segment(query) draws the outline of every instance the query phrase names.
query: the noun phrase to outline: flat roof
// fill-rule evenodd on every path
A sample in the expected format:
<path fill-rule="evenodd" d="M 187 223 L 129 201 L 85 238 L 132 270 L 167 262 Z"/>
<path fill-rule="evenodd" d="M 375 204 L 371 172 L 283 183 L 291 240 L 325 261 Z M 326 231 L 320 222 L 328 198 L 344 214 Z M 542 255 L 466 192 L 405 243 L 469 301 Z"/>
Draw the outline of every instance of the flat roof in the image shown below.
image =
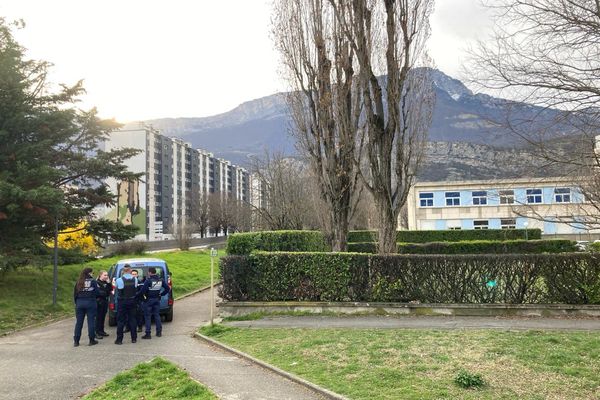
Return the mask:
<path fill-rule="evenodd" d="M 498 179 L 476 180 L 454 181 L 440 181 L 416 182 L 413 187 L 438 186 L 458 186 L 465 185 L 463 186 L 478 185 L 488 185 L 501 184 L 505 185 L 510 184 L 535 183 L 567 182 L 575 183 L 578 179 L 574 177 L 539 177 L 535 178 L 530 178 Z"/>

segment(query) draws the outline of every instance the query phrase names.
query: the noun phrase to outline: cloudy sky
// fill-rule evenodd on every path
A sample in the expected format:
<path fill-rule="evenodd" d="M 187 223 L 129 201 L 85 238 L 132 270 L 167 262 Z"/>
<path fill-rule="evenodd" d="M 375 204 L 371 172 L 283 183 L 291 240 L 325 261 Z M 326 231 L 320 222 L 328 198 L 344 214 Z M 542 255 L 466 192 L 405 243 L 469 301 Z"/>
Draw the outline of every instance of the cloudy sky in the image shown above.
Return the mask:
<path fill-rule="evenodd" d="M 83 78 L 87 92 L 81 104 L 84 109 L 95 105 L 103 117 L 113 117 L 123 122 L 164 117 L 201 117 L 227 111 L 242 102 L 274 93 L 286 88 L 278 73 L 278 57 L 273 48 L 269 33 L 271 0 L 172 0 L 168 2 L 161 0 L 3 0 L 0 4 L 0 14 L 10 20 L 23 18 L 28 26 L 15 34 L 20 43 L 29 50 L 29 57 L 51 61 L 54 65 L 50 78 L 53 82 L 72 83 Z M 438 0 L 432 20 L 433 35 L 430 42 L 430 51 L 438 68 L 460 79 L 465 47 L 475 39 L 484 37 L 491 24 L 478 0 Z"/>

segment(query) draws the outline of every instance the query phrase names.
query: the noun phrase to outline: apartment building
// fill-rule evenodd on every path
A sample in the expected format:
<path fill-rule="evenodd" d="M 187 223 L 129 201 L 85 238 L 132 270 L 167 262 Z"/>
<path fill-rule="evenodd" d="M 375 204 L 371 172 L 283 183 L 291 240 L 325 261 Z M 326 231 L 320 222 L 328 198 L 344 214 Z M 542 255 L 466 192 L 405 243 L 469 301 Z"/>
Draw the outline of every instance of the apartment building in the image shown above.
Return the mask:
<path fill-rule="evenodd" d="M 544 235 L 556 235 L 572 237 L 586 233 L 596 233 L 587 231 L 585 225 L 577 222 L 579 217 L 581 222 L 591 211 L 579 189 L 568 178 L 540 178 L 534 179 L 493 180 L 450 182 L 426 182 L 418 183 L 411 189 L 407 203 L 408 215 L 408 228 L 412 230 L 479 229 L 491 229 L 540 228 Z"/>
<path fill-rule="evenodd" d="M 113 132 L 104 144 L 106 150 L 126 147 L 139 149 L 140 153 L 126 162 L 130 171 L 142 174 L 142 178 L 135 182 L 118 182 L 114 179 L 107 182 L 117 197 L 117 206 L 99 210 L 99 214 L 106 218 L 119 220 L 126 224 L 134 224 L 140 227 L 140 237 L 150 240 L 161 239 L 162 235 L 175 232 L 180 225 L 192 215 L 194 205 L 200 197 L 213 193 L 218 192 L 242 201 L 250 201 L 250 184 L 248 171 L 216 156 L 204 149 L 195 149 L 189 144 L 180 139 L 167 137 L 151 127 L 142 127 L 138 129 L 126 129 Z"/>

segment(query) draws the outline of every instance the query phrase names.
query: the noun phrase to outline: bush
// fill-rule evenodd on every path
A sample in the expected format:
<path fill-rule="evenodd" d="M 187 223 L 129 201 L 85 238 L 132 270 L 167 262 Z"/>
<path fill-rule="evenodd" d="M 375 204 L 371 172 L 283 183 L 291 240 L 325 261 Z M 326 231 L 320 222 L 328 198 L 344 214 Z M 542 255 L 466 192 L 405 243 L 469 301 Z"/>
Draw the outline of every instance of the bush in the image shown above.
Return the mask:
<path fill-rule="evenodd" d="M 479 388 L 485 385 L 485 383 L 481 375 L 471 373 L 465 370 L 460 370 L 453 381 L 459 386 L 466 389 L 473 388 Z"/>
<path fill-rule="evenodd" d="M 144 254 L 147 250 L 147 243 L 142 241 L 127 241 L 111 245 L 107 252 L 112 256 L 121 255 L 133 254 L 140 255 Z"/>
<path fill-rule="evenodd" d="M 482 241 L 443 242 L 421 243 L 398 243 L 398 253 L 403 254 L 517 254 L 564 253 L 577 251 L 576 242 L 574 241 L 558 239 L 550 240 L 530 240 Z M 363 242 L 365 243 L 348 243 L 348 252 L 377 253 L 377 243 Z"/>
<path fill-rule="evenodd" d="M 237 233 L 229 236 L 227 243 L 227 253 L 231 255 L 247 255 L 254 251 L 304 251 L 315 252 L 328 250 L 323 233 L 316 231 L 293 231 L 267 231 L 244 233 Z"/>
<path fill-rule="evenodd" d="M 487 230 L 451 230 L 397 231 L 397 241 L 407 243 L 449 242 L 480 240 L 492 240 L 499 241 L 525 239 L 526 237 L 524 229 L 491 229 Z M 350 231 L 348 238 L 348 242 L 370 242 L 377 241 L 378 236 L 376 231 Z M 541 239 L 541 229 L 527 229 L 527 240 L 533 240 Z"/>
<path fill-rule="evenodd" d="M 349 253 L 274 253 L 258 252 L 246 257 L 222 257 L 221 274 L 224 283 L 221 294 L 225 300 L 277 301 L 294 300 L 319 301 L 362 301 L 444 303 L 505 303 L 512 304 L 535 303 L 554 303 L 585 304 L 600 303 L 600 255 L 591 253 L 548 254 L 462 255 L 376 255 Z"/>
<path fill-rule="evenodd" d="M 592 242 L 594 243 L 590 243 L 587 248 L 588 248 L 589 251 L 594 252 L 600 252 L 600 242 Z"/>

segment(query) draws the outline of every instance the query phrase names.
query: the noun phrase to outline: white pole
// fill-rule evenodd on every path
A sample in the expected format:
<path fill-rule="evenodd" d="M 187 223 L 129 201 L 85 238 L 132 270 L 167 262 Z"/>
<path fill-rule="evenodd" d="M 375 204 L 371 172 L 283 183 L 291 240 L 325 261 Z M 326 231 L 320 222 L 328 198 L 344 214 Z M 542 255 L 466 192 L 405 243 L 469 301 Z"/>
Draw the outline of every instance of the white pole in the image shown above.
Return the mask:
<path fill-rule="evenodd" d="M 214 294 L 214 261 L 213 250 L 215 249 L 211 249 L 211 284 L 210 282 L 211 289 L 211 293 L 210 314 L 210 318 L 211 326 L 213 325 L 214 315 L 214 305 L 215 301 Z"/>

